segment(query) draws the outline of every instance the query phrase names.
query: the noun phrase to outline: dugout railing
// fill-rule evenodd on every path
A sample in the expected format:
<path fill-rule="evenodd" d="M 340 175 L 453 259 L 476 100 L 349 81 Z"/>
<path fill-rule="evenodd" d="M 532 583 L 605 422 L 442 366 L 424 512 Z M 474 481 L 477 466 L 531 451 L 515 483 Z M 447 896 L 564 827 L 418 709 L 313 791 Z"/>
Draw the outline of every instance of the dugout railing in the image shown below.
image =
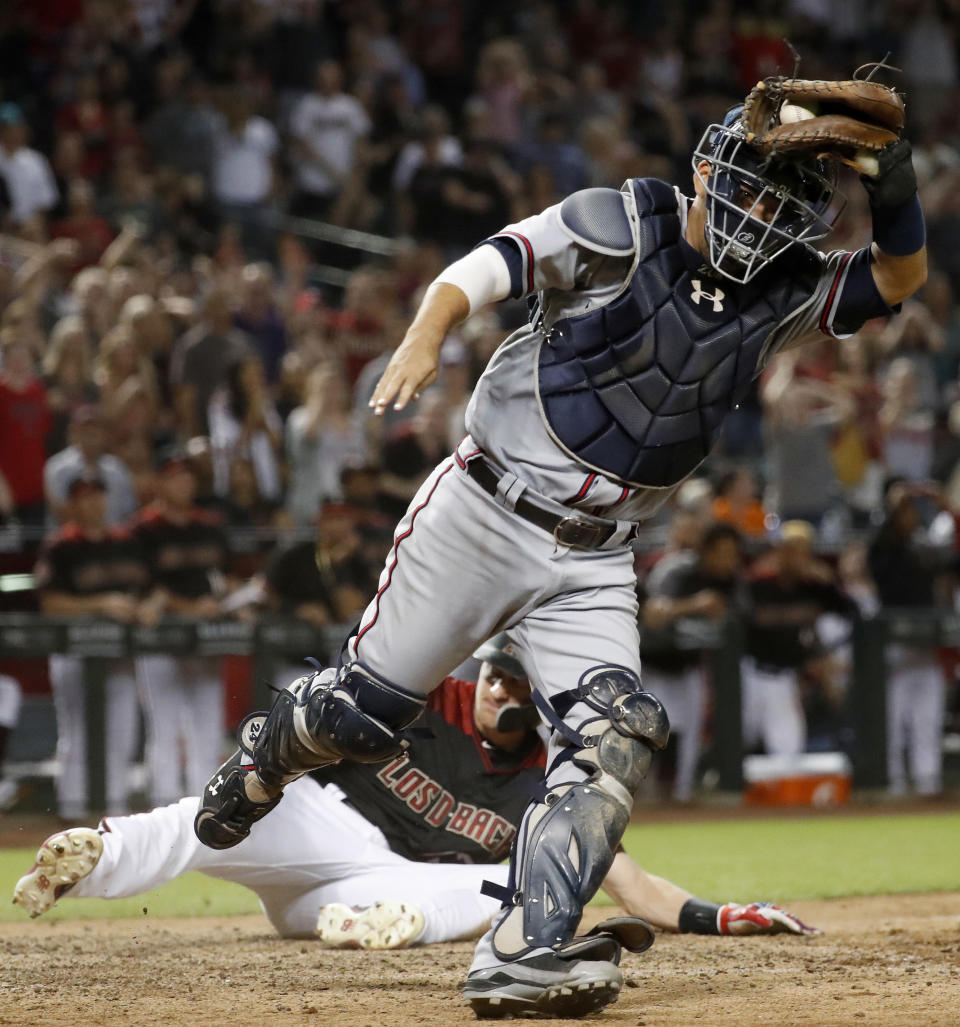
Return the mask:
<path fill-rule="evenodd" d="M 250 656 L 253 661 L 251 707 L 266 708 L 272 704 L 271 683 L 276 664 L 299 662 L 310 656 L 333 661 L 350 627 L 336 624 L 320 629 L 282 615 L 263 613 L 254 620 L 201 621 L 170 618 L 150 627 L 86 618 L 53 618 L 34 613 L 0 613 L 0 659 L 41 659 L 57 653 L 85 658 L 87 756 L 92 809 L 102 808 L 104 792 L 104 678 L 109 662 L 152 653 L 165 653 L 176 656 Z M 858 619 L 852 624 L 852 671 L 846 695 L 845 719 L 852 739 L 850 752 L 855 788 L 880 789 L 886 784 L 886 645 L 891 642 L 931 648 L 960 646 L 960 616 L 932 610 L 888 609 L 874 617 Z M 721 623 L 690 619 L 677 620 L 668 634 L 648 643 L 701 652 L 713 687 L 713 762 L 721 791 L 738 792 L 744 787 L 741 718 L 740 663 L 743 644 L 743 623 L 732 618 Z"/>

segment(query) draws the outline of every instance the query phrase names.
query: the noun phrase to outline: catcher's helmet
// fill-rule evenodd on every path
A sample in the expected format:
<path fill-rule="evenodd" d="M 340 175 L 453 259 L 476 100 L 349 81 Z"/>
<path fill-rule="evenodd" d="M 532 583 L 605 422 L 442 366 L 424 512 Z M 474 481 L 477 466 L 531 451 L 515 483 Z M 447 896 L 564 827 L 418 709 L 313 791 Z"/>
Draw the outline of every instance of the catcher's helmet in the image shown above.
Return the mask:
<path fill-rule="evenodd" d="M 740 106 L 730 110 L 721 124 L 709 125 L 693 154 L 692 167 L 707 191 L 705 232 L 710 263 L 717 272 L 738 283 L 746 283 L 793 243 L 817 241 L 828 234 L 843 205 L 836 187 L 836 166 L 820 160 L 791 161 L 760 157 L 745 141 Z M 706 175 L 698 167 L 704 160 L 711 165 Z"/>

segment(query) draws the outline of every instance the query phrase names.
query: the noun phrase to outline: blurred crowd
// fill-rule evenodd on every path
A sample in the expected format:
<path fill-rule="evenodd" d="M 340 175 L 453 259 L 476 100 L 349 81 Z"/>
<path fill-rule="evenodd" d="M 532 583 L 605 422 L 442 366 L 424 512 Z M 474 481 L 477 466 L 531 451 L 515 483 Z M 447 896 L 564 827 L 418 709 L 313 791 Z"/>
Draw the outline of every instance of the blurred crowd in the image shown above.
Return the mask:
<path fill-rule="evenodd" d="M 761 638 L 777 624 L 751 624 L 746 678 L 792 672 L 775 708 L 796 711 L 788 741 L 764 735 L 762 710 L 744 708 L 748 738 L 770 751 L 792 750 L 838 743 L 842 642 L 810 643 L 818 622 L 883 605 L 951 606 L 960 491 L 960 104 L 957 0 L 810 0 L 686 3 L 574 0 L 525 4 L 434 0 L 9 0 L 0 10 L 0 546 L 0 571 L 35 566 L 46 609 L 150 621 L 168 612 L 215 618 L 272 606 L 319 625 L 354 621 L 374 590 L 395 523 L 433 465 L 461 438 L 468 395 L 491 354 L 527 311 L 510 302 L 472 317 L 443 347 L 439 380 L 411 409 L 373 419 L 366 404 L 424 289 L 445 264 L 508 223 L 541 210 L 576 189 L 648 175 L 689 183 L 691 150 L 702 132 L 764 75 L 793 71 L 796 50 L 806 78 L 842 78 L 890 51 L 903 89 L 928 229 L 930 281 L 894 321 L 872 323 L 850 340 L 825 339 L 777 358 L 730 420 L 721 449 L 651 526 L 637 563 L 649 631 L 683 619 L 778 607 L 767 593 L 781 573 L 804 594 L 781 603 L 799 649 Z M 863 246 L 871 223 L 862 190 L 854 177 L 830 248 Z M 133 558 L 77 557 L 63 528 L 79 525 L 83 539 L 137 546 Z M 735 550 L 722 574 L 698 578 L 713 543 Z M 662 672 L 677 683 L 691 659 L 671 660 L 665 639 Z M 691 736 L 702 736 L 707 702 L 693 697 Z M 921 790 L 937 790 L 937 776 L 924 766 L 911 771 Z M 172 690 L 172 670 L 154 668 L 155 694 Z M 906 653 L 903 666 L 934 664 Z"/>

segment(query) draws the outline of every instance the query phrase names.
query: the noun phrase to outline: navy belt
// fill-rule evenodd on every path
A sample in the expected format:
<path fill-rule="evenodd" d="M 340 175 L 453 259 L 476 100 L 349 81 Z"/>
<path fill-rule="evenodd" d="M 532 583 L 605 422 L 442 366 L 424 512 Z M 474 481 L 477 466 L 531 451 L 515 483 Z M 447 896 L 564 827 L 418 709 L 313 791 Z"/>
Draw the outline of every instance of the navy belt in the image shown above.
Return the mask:
<path fill-rule="evenodd" d="M 562 514 L 553 507 L 564 509 L 561 504 L 552 504 L 526 489 L 520 494 L 512 508 L 516 514 L 550 534 L 560 544 L 573 548 L 589 550 L 603 548 L 622 528 L 622 522 L 580 513 Z M 504 473 L 482 454 L 477 454 L 466 462 L 465 471 L 483 490 L 496 499 L 498 495 L 498 488 Z M 637 528 L 635 524 L 622 541 L 623 545 L 635 536 Z"/>

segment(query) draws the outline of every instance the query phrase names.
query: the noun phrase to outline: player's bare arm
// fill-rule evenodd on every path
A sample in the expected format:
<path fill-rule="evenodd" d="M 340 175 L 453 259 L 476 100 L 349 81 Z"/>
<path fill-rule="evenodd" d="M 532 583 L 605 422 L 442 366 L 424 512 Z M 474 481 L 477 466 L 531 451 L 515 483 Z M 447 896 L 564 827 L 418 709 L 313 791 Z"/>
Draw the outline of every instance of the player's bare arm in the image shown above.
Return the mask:
<path fill-rule="evenodd" d="M 410 400 L 435 380 L 440 349 L 447 333 L 470 314 L 469 298 L 458 286 L 443 282 L 434 282 L 428 289 L 414 320 L 380 380 L 370 402 L 376 414 L 382 415 L 387 405 L 393 400 L 395 409 L 402 410 Z"/>
<path fill-rule="evenodd" d="M 375 413 L 381 414 L 393 399 L 395 409 L 400 410 L 436 379 L 440 348 L 447 333 L 455 326 L 486 304 L 506 298 L 510 291 L 510 274 L 504 258 L 491 247 L 481 246 L 447 267 L 428 288 L 418 311 L 403 341 L 394 354 L 370 401 Z"/>
<path fill-rule="evenodd" d="M 729 903 L 719 904 L 698 898 L 669 880 L 647 872 L 622 850 L 615 857 L 601 888 L 628 914 L 641 917 L 662 930 L 685 933 L 745 935 L 783 933 L 810 935 L 820 934 L 819 930 L 804 923 L 791 913 L 769 903 L 753 902 L 745 904 Z"/>

